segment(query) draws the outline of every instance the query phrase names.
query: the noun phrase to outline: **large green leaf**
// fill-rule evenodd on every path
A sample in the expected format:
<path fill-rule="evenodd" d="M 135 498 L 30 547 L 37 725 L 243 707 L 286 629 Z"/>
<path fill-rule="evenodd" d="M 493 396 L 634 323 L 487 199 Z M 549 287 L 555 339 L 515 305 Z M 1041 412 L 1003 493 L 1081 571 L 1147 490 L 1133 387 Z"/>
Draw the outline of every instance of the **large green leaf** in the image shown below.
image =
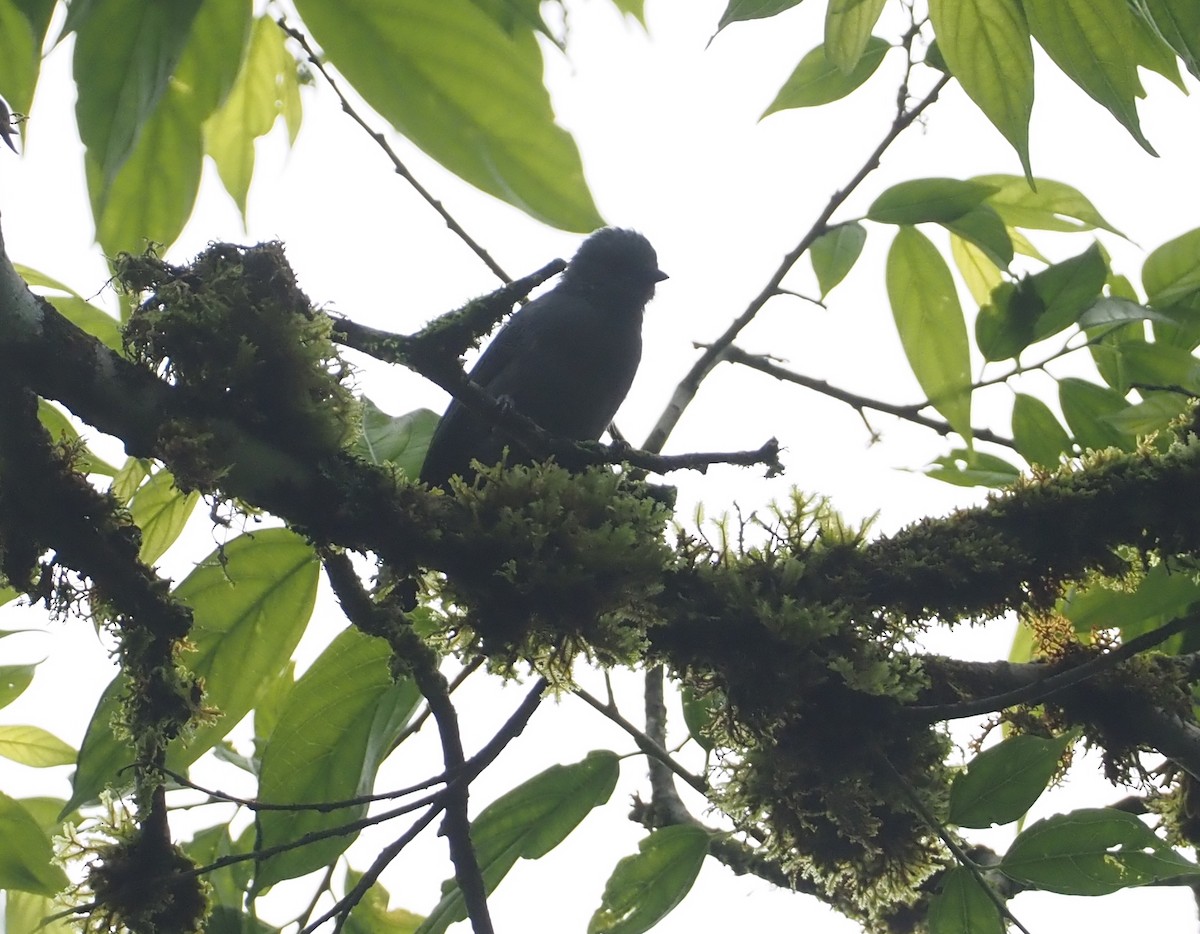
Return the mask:
<path fill-rule="evenodd" d="M 1129 639 L 1170 622 L 1185 613 L 1200 600 L 1200 583 L 1192 571 L 1157 564 L 1147 569 L 1133 589 L 1112 589 L 1097 585 L 1084 590 L 1072 590 L 1061 603 L 1061 611 L 1079 633 L 1085 633 L 1103 629 L 1119 629 L 1124 639 Z"/>
<path fill-rule="evenodd" d="M 887 289 L 896 325 L 910 365 L 929 402 L 944 416 L 954 430 L 969 443 L 971 438 L 971 387 L 969 349 L 965 322 L 949 268 L 931 241 L 912 226 L 904 226 L 899 229 L 888 254 L 886 272 Z"/>
<path fill-rule="evenodd" d="M 845 73 L 827 57 L 824 45 L 819 45 L 805 54 L 760 118 L 781 110 L 823 105 L 845 97 L 864 83 L 877 69 L 889 47 L 887 42 L 876 37 L 869 37 L 865 50 L 850 73 Z"/>
<path fill-rule="evenodd" d="M 0 792 L 0 889 L 13 889 L 48 896 L 53 895 L 66 887 L 68 879 L 60 867 L 52 863 L 53 853 L 49 837 L 32 814 L 18 801 Z"/>
<path fill-rule="evenodd" d="M 826 13 L 824 34 L 826 57 L 845 74 L 852 73 L 867 49 L 872 30 L 886 4 L 886 0 L 830 0 Z"/>
<path fill-rule="evenodd" d="M 1180 57 L 1194 77 L 1200 78 L 1200 5 L 1191 0 L 1144 0 L 1144 8 L 1148 11 L 1160 33 Z"/>
<path fill-rule="evenodd" d="M 73 72 L 78 92 L 75 111 L 81 139 L 88 151 L 88 160 L 96 169 L 94 197 L 103 203 L 107 198 L 109 186 L 130 154 L 148 118 L 167 89 L 169 79 L 181 55 L 202 0 L 177 0 L 168 4 L 154 0 L 98 0 L 88 6 L 87 15 L 78 23 L 73 58 Z M 144 184 L 150 176 L 141 176 L 140 181 Z"/>
<path fill-rule="evenodd" d="M 21 695 L 31 683 L 38 663 L 28 664 L 0 665 L 0 708 L 5 707 Z"/>
<path fill-rule="evenodd" d="M 710 835 L 705 828 L 692 825 L 677 825 L 658 829 L 639 843 L 639 852 L 620 861 L 607 881 L 600 905 L 589 921 L 587 934 L 642 934 L 655 926 L 679 904 L 693 886 L 708 851 Z"/>
<path fill-rule="evenodd" d="M 943 876 L 940 890 L 929 903 L 927 924 L 929 934 L 1005 934 L 1005 925 L 994 902 L 988 895 L 974 874 L 966 868 L 958 867 L 950 870 Z"/>
<path fill-rule="evenodd" d="M 428 409 L 420 409 L 398 416 L 390 416 L 368 399 L 364 399 L 362 430 L 351 449 L 372 464 L 391 464 L 403 470 L 406 476 L 416 479 L 438 421 L 437 414 Z"/>
<path fill-rule="evenodd" d="M 584 180 L 579 153 L 571 137 L 554 122 L 548 94 L 542 83 L 542 53 L 531 33 L 509 35 L 469 0 L 300 0 L 295 4 L 307 28 L 357 92 L 391 124 L 442 165 L 481 189 L 556 227 L 585 232 L 603 224 Z"/>
<path fill-rule="evenodd" d="M 283 110 L 286 76 L 295 72 L 296 63 L 285 47 L 283 33 L 268 16 L 255 21 L 244 63 L 222 106 L 204 124 L 204 148 L 214 161 L 223 184 L 245 218 L 247 198 L 254 168 L 254 141 L 270 131 Z"/>
<path fill-rule="evenodd" d="M 1111 446 L 1126 450 L 1133 450 L 1136 445 L 1135 437 L 1120 430 L 1108 419 L 1128 407 L 1128 403 L 1121 394 L 1111 389 L 1080 379 L 1071 377 L 1059 380 L 1059 401 L 1063 414 L 1076 442 L 1083 449 L 1102 450 Z"/>
<path fill-rule="evenodd" d="M 193 22 L 188 42 L 183 51 L 172 81 L 184 88 L 197 122 L 203 121 L 227 98 L 239 73 L 249 38 L 252 20 L 253 0 L 205 0 Z M 275 25 L 276 32 L 283 32 Z"/>
<path fill-rule="evenodd" d="M 1034 63 L 1028 27 L 1020 0 L 930 0 L 929 11 L 943 59 L 964 90 L 1016 150 L 1027 177 L 1031 178 L 1028 131 L 1034 98 Z"/>
<path fill-rule="evenodd" d="M 153 565 L 179 536 L 199 499 L 199 493 L 195 491 L 184 493 L 175 486 L 173 475 L 164 467 L 152 474 L 147 483 L 141 486 L 130 502 L 131 516 L 142 532 L 142 537 L 139 559 L 148 565 Z"/>
<path fill-rule="evenodd" d="M 1099 298 L 1109 272 L 1107 263 L 1098 244 L 1093 243 L 1083 254 L 1056 263 L 1029 277 L 1028 282 L 1039 298 L 1042 310 L 1033 324 L 1033 340 L 1040 340 L 1057 333 L 1075 323 Z"/>
<path fill-rule="evenodd" d="M 1012 413 L 1012 430 L 1017 451 L 1031 464 L 1053 467 L 1057 465 L 1062 455 L 1071 453 L 1071 438 L 1050 409 L 1041 399 L 1022 393 L 1016 393 Z"/>
<path fill-rule="evenodd" d="M 1021 818 L 1041 795 L 1059 768 L 1063 753 L 1075 740 L 1074 734 L 1052 739 L 1029 735 L 1013 736 L 977 755 L 963 772 L 957 775 L 951 787 L 949 821 L 962 827 L 981 828 L 1010 823 Z"/>
<path fill-rule="evenodd" d="M 878 222 L 903 225 L 931 222 L 945 223 L 954 221 L 976 208 L 990 195 L 999 190 L 994 186 L 948 178 L 925 178 L 902 182 L 891 187 L 879 195 L 868 209 L 867 218 Z"/>
<path fill-rule="evenodd" d="M 0 755 L 9 759 L 31 767 L 41 768 L 74 763 L 76 758 L 75 750 L 56 736 L 39 727 L 24 725 L 0 725 Z"/>
<path fill-rule="evenodd" d="M 186 744 L 176 743 L 169 752 L 168 765 L 181 770 L 214 745 L 250 711 L 288 661 L 310 617 L 315 600 L 319 564 L 311 548 L 299 535 L 278 527 L 241 535 L 209 556 L 175 589 L 174 596 L 193 609 L 194 623 L 190 638 L 194 650 L 184 655 L 181 661 L 205 683 L 205 703 L 219 711 L 214 720 L 197 726 Z M 113 735 L 111 726 L 125 687 L 119 677 L 108 685 L 91 719 L 82 744 L 67 811 L 96 798 L 107 784 L 128 785 L 117 774 L 130 763 L 133 752 Z"/>
<path fill-rule="evenodd" d="M 998 489 L 1010 486 L 1020 478 L 1021 473 L 1019 469 L 1001 457 L 974 449 L 958 448 L 936 459 L 923 471 L 927 477 L 958 486 L 981 486 Z"/>
<path fill-rule="evenodd" d="M 1013 242 L 1003 221 L 995 210 L 986 204 L 982 204 L 955 218 L 941 223 L 959 238 L 971 242 L 987 256 L 998 269 L 1008 268 L 1014 256 Z"/>
<path fill-rule="evenodd" d="M 967 239 L 956 234 L 951 235 L 951 254 L 955 264 L 969 291 L 978 305 L 985 305 L 990 299 L 991 293 L 1003 280 L 1001 269 L 987 251 Z"/>
<path fill-rule="evenodd" d="M 40 43 L 31 23 L 11 0 L 0 0 L 0 95 L 6 99 L 13 112 L 21 114 L 27 113 L 32 102 L 40 64 Z"/>
<path fill-rule="evenodd" d="M 1148 303 L 1157 308 L 1163 309 L 1196 296 L 1200 291 L 1200 227 L 1187 232 L 1161 245 L 1149 254 L 1143 264 L 1141 276 Z"/>
<path fill-rule="evenodd" d="M 619 757 L 610 750 L 591 751 L 582 761 L 569 765 L 555 765 L 535 776 L 489 805 L 471 825 L 471 835 L 487 892 L 492 892 L 519 858 L 538 859 L 560 843 L 592 809 L 608 800 L 614 790 L 619 773 Z M 419 934 L 440 934 L 452 923 L 467 917 L 460 890 L 454 880 L 443 882 L 441 900 L 418 930 Z"/>
<path fill-rule="evenodd" d="M 412 680 L 393 681 L 388 667 L 392 653 L 386 641 L 349 628 L 336 637 L 291 689 L 262 753 L 258 797 L 274 804 L 296 804 L 341 800 L 371 793 L 377 769 L 422 699 Z M 258 848 L 266 848 L 312 833 L 340 826 L 364 816 L 366 804 L 332 811 L 258 811 Z M 255 890 L 330 865 L 356 839 L 356 833 L 329 838 L 299 849 L 286 851 L 259 863 L 255 875 Z"/>
<path fill-rule="evenodd" d="M 999 867 L 1006 875 L 1040 890 L 1075 895 L 1105 895 L 1127 887 L 1151 884 L 1165 880 L 1200 875 L 1200 868 L 1178 854 L 1135 816 L 1117 809 L 1084 809 L 1038 821 L 1022 832 L 1012 844 Z"/>
<path fill-rule="evenodd" d="M 987 197 L 987 203 L 996 210 L 1009 226 L 1054 231 L 1075 231 L 1101 228 L 1120 235 L 1119 231 L 1105 220 L 1086 197 L 1070 185 L 1049 179 L 1039 178 L 1031 180 L 1036 189 L 1024 177 L 1005 174 L 978 175 L 970 181 L 995 187 L 997 190 Z"/>
<path fill-rule="evenodd" d="M 90 148 L 86 157 L 89 192 L 96 221 L 96 239 L 110 257 L 121 251 L 140 252 L 149 240 L 167 247 L 177 239 L 191 213 L 200 184 L 203 150 L 199 119 L 188 95 L 176 84 L 157 100 L 158 105 L 142 124 L 135 143 L 111 176 L 105 178 L 103 166 L 95 162 Z"/>
<path fill-rule="evenodd" d="M 1109 110 L 1113 115 L 1149 153 L 1157 155 L 1141 130 L 1136 107 L 1136 98 L 1145 96 L 1137 72 L 1137 61 L 1132 40 L 1137 28 L 1127 0 L 1021 0 L 1032 35 L 1061 69 L 1090 96 Z"/>

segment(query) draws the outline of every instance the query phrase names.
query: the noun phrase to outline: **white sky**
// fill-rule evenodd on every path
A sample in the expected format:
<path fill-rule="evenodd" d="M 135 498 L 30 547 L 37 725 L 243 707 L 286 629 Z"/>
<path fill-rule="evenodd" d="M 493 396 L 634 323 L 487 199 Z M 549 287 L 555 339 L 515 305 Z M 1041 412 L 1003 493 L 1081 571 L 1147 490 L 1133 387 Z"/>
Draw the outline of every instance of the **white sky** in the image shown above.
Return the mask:
<path fill-rule="evenodd" d="M 547 71 L 560 121 L 575 134 L 599 208 L 610 222 L 646 232 L 670 275 L 648 312 L 642 371 L 617 422 L 632 441 L 644 437 L 694 356 L 691 342 L 713 339 L 755 294 L 836 188 L 846 183 L 891 122 L 900 59 L 894 52 L 867 86 L 848 100 L 822 109 L 788 112 L 755 122 L 802 54 L 819 41 L 823 4 L 808 4 L 775 19 L 734 25 L 705 48 L 725 2 L 647 0 L 650 37 L 603 2 L 572 3 L 569 58 L 547 51 Z M 406 332 L 496 283 L 394 174 L 376 148 L 342 115 L 328 89 L 306 93 L 305 127 L 295 151 L 286 153 L 279 131 L 261 147 L 246 232 L 210 171 L 196 215 L 172 255 L 183 259 L 213 240 L 283 239 L 307 294 L 364 323 Z M 842 405 L 724 366 L 713 375 L 667 447 L 671 451 L 755 448 L 774 434 L 786 445 L 787 477 L 767 482 L 754 470 L 718 468 L 703 477 L 674 475 L 683 503 L 704 502 L 710 516 L 739 504 L 748 511 L 792 485 L 829 495 L 854 520 L 880 511 L 882 530 L 980 500 L 981 495 L 909 474 L 949 447 L 931 433 L 874 416 L 884 442 L 873 447 L 858 417 Z M 1078 186 L 1111 222 L 1147 250 L 1200 223 L 1194 165 L 1200 134 L 1194 103 L 1155 75 L 1144 75 L 1143 129 L 1163 157 L 1153 161 L 1105 111 L 1039 61 L 1038 97 L 1032 132 L 1034 173 Z M 10 255 L 91 295 L 102 291 L 107 273 L 91 241 L 66 56 L 60 48 L 46 65 L 23 160 L 0 152 L 0 209 Z M 883 258 L 891 231 L 874 225 L 857 271 L 831 295 L 827 311 L 786 297 L 774 300 L 739 342 L 746 350 L 783 356 L 799 371 L 866 395 L 903 403 L 920 397 L 903 359 L 883 290 Z M 641 831 L 625 819 L 630 793 L 647 793 L 642 760 L 632 757 L 613 799 L 548 859 L 515 868 L 493 899 L 498 929 L 544 932 L 583 930 L 615 860 L 635 850 Z M 1012 150 L 952 84 L 922 127 L 909 130 L 837 221 L 861 214 L 883 187 L 911 177 L 1021 171 Z M 76 746 L 107 672 L 90 627 L 75 621 L 44 636 L 5 639 L 5 662 L 49 656 L 29 693 L 0 713 L 0 722 L 43 724 Z M 715 929 L 853 931 L 854 927 L 810 901 L 742 879 L 709 860 L 692 895 L 658 929 L 665 933 Z M 550 230 L 457 181 L 398 139 L 401 156 L 465 226 L 516 276 L 573 251 L 579 238 Z M 571 697 L 544 708 L 508 754 L 472 789 L 476 809 L 544 765 L 578 760 L 591 748 L 633 749 L 623 735 Z M 1193 929 L 1188 891 L 1153 890 L 1090 900 L 1021 895 L 1011 907 L 1033 932 L 1055 931 L 1064 920 L 1100 931 L 1134 926 L 1151 914 L 1162 934 Z M 432 839 L 400 858 L 384 879 L 396 905 L 427 912 L 449 867 L 441 841 Z M 441 392 L 409 374 L 370 366 L 359 376 L 362 388 L 393 413 L 445 404 Z M 467 748 L 483 743 L 524 692 L 480 683 L 463 693 Z M 33 771 L 0 759 L 0 788 L 19 794 L 67 793 L 67 769 Z M 1005 625 L 930 641 L 941 650 L 978 658 L 1003 657 L 1012 631 Z M 388 763 L 380 788 L 425 775 L 438 756 L 432 735 L 420 738 L 421 764 Z M 1090 798 L 1063 792 L 1036 813 L 1111 802 L 1121 794 L 1090 781 Z M 1060 258 L 1083 251 L 1088 238 L 1039 235 L 1037 245 Z M 976 421 L 1006 432 L 1008 393 L 1000 388 Z M 200 528 L 198 554 L 175 550 L 164 564 L 177 579 L 209 548 L 208 530 Z M 1117 268 L 1137 280 L 1140 252 L 1109 237 Z M 327 623 L 300 650 L 306 664 L 338 621 L 326 605 Z M 363 835 L 353 863 L 363 869 L 386 830 Z M 816 294 L 806 259 L 787 284 L 801 292 Z M 0 629 L 31 624 L 11 608 L 0 615 Z M 227 770 L 195 775 L 234 791 Z M 635 679 L 626 677 L 631 719 L 638 719 Z M 1011 832 L 998 830 L 991 842 L 1003 849 Z"/>

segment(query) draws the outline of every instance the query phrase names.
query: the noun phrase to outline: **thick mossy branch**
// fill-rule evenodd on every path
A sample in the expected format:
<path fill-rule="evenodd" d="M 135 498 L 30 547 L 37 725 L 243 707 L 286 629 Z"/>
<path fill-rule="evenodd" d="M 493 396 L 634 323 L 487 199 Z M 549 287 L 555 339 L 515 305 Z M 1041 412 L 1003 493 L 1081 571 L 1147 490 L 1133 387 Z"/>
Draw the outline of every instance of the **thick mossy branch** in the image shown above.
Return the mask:
<path fill-rule="evenodd" d="M 331 321 L 301 292 L 279 242 L 246 247 L 217 242 L 186 267 L 171 266 L 150 252 L 139 256 L 121 253 L 116 262 L 116 280 L 134 296 L 148 295 L 133 311 L 123 331 L 127 347 L 133 357 L 162 374 L 195 401 L 195 416 L 235 415 L 244 427 L 302 456 L 317 456 L 337 451 L 358 432 L 359 405 L 344 383 L 349 373 L 331 341 Z"/>

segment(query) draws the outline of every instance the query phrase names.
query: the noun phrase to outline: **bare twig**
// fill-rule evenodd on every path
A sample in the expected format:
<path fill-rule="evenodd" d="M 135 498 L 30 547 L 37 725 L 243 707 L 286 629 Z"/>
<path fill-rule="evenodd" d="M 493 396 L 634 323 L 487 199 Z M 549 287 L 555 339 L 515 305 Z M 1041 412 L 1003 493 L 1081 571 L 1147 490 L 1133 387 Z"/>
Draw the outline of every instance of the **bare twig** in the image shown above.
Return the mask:
<path fill-rule="evenodd" d="M 944 437 L 955 431 L 948 422 L 921 414 L 921 410 L 929 406 L 928 402 L 904 405 L 892 404 L 853 393 L 830 384 L 826 381 L 807 376 L 778 365 L 765 355 L 753 355 L 732 344 L 722 356 L 724 361 L 743 365 L 778 379 L 799 385 L 844 403 L 852 408 L 865 419 L 865 409 L 882 412 L 930 429 Z M 976 428 L 971 430 L 976 439 L 1014 448 L 1014 441 L 985 428 Z"/>
<path fill-rule="evenodd" d="M 784 277 L 818 237 L 825 232 L 834 213 L 879 164 L 884 153 L 901 133 L 916 121 L 936 99 L 951 77 L 944 74 L 922 100 L 909 109 L 902 104 L 892 126 L 847 185 L 834 193 L 813 224 L 791 251 L 787 253 L 760 292 L 716 340 L 708 346 L 676 388 L 670 401 L 643 445 L 647 451 L 660 451 L 684 411 L 694 398 L 703 380 L 722 359 L 738 335 L 757 315 L 770 299 L 778 294 Z"/>
<path fill-rule="evenodd" d="M 371 127 L 352 105 L 326 67 L 321 57 L 317 54 L 301 31 L 289 25 L 285 17 L 281 16 L 276 22 L 286 35 L 295 40 L 302 48 L 309 62 L 321 75 L 337 97 L 344 112 L 363 129 L 388 158 L 394 169 L 442 219 L 450 230 L 502 281 L 506 283 L 512 281 L 503 269 L 478 242 L 468 234 L 462 226 L 446 209 L 415 177 L 388 143 L 383 133 Z"/>

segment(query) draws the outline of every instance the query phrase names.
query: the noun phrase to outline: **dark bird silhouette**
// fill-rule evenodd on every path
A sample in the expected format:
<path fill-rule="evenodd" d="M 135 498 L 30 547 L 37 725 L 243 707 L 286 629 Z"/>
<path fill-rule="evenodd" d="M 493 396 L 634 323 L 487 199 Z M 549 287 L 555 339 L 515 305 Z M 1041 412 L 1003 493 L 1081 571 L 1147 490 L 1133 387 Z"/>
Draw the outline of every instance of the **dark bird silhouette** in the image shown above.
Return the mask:
<path fill-rule="evenodd" d="M 656 252 L 642 234 L 618 228 L 603 228 L 585 239 L 554 289 L 525 305 L 501 328 L 470 371 L 470 378 L 496 398 L 504 400 L 551 434 L 573 440 L 597 440 L 610 423 L 631 385 L 641 357 L 641 327 L 645 305 L 654 296 L 656 283 L 668 277 L 658 268 Z M 487 420 L 453 399 L 435 431 L 419 478 L 425 483 L 444 486 L 453 474 L 471 478 L 471 459 L 490 465 L 499 462 L 506 444 L 511 449 L 510 463 L 526 463 L 531 459 Z"/>

